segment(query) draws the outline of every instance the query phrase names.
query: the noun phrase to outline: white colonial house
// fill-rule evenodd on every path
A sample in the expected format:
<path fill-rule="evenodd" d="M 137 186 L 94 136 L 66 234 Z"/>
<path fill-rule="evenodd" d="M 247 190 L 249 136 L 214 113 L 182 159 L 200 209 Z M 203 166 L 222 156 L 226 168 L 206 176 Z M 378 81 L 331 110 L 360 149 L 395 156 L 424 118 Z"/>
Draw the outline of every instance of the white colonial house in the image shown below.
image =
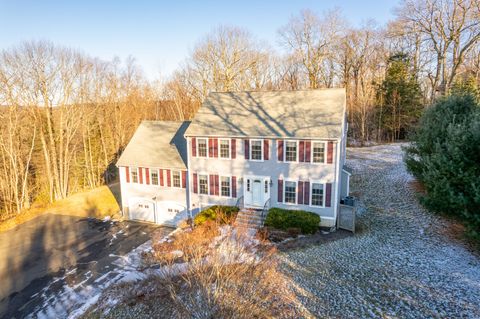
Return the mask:
<path fill-rule="evenodd" d="M 240 206 L 244 208 L 263 210 L 273 207 L 311 211 L 320 215 L 322 226 L 336 226 L 341 199 L 348 197 L 350 173 L 344 167 L 346 151 L 346 136 L 345 89 L 320 89 L 316 90 L 219 93 L 210 93 L 191 122 L 143 121 L 117 163 L 120 171 L 121 194 L 123 212 L 128 218 L 175 226 L 180 221 L 194 215 L 201 209 L 215 204 Z"/>

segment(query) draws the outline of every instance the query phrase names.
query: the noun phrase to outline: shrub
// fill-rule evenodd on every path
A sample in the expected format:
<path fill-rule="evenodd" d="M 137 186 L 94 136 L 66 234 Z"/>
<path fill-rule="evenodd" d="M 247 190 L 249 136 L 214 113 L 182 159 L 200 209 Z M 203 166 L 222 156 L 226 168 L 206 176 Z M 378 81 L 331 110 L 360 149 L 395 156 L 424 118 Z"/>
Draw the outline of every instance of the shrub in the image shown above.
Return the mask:
<path fill-rule="evenodd" d="M 271 208 L 268 213 L 265 222 L 265 226 L 270 226 L 278 229 L 287 230 L 290 228 L 299 228 L 303 234 L 311 234 L 315 233 L 318 229 L 320 221 L 320 217 L 316 214 L 311 212 L 299 210 L 290 210 L 278 208 Z"/>
<path fill-rule="evenodd" d="M 233 206 L 228 206 L 214 205 L 200 212 L 194 219 L 194 224 L 197 226 L 201 225 L 207 221 L 213 221 L 218 222 L 222 224 L 230 223 L 236 216 L 240 208 Z"/>
<path fill-rule="evenodd" d="M 463 95 L 441 100 L 432 107 L 426 110 L 413 137 L 411 146 L 405 148 L 405 162 L 408 169 L 425 187 L 426 193 L 421 199 L 422 204 L 432 211 L 456 216 L 464 220 L 468 230 L 474 236 L 480 236 L 480 174 L 480 109 L 472 96 Z"/>

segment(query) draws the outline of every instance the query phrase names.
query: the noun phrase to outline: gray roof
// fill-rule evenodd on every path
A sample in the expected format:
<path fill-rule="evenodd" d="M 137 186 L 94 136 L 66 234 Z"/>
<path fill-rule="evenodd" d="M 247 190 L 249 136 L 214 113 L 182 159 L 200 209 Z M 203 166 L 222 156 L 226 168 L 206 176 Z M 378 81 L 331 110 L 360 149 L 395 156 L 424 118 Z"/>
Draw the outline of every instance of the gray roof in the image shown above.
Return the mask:
<path fill-rule="evenodd" d="M 244 92 L 210 93 L 195 116 L 186 132 L 187 136 L 233 136 L 314 138 L 336 139 L 342 137 L 342 123 L 345 116 L 346 96 L 345 89 L 341 89 L 325 89 L 290 91 Z"/>
<path fill-rule="evenodd" d="M 187 165 L 187 148 L 184 134 L 190 123 L 181 121 L 143 121 L 139 126 L 122 154 L 117 162 L 117 166 L 163 167 L 170 168 L 186 169 Z"/>

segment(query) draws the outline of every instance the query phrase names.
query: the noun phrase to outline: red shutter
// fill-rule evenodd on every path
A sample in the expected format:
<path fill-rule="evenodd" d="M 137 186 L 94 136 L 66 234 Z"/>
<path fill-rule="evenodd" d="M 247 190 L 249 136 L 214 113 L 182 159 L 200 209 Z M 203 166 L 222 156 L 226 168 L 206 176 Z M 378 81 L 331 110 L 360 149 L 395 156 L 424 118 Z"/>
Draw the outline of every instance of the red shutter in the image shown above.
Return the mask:
<path fill-rule="evenodd" d="M 217 158 L 218 156 L 218 138 L 214 138 L 216 139 L 213 139 L 213 145 L 214 157 Z"/>
<path fill-rule="evenodd" d="M 304 183 L 303 181 L 299 181 L 297 187 L 297 200 L 298 204 L 303 204 L 304 196 Z"/>
<path fill-rule="evenodd" d="M 311 162 L 311 141 L 305 141 L 305 162 Z"/>
<path fill-rule="evenodd" d="M 145 168 L 145 170 L 146 184 L 149 185 L 150 183 L 150 179 L 149 168 Z"/>
<path fill-rule="evenodd" d="M 215 195 L 217 195 L 218 197 L 219 193 L 219 175 L 215 175 Z"/>
<path fill-rule="evenodd" d="M 269 141 L 268 139 L 264 139 L 264 160 L 269 160 L 269 153 L 270 155 L 269 146 Z"/>
<path fill-rule="evenodd" d="M 332 184 L 331 183 L 327 183 L 326 186 L 326 202 L 325 206 L 327 207 L 331 207 Z"/>
<path fill-rule="evenodd" d="M 305 141 L 299 141 L 299 162 L 305 162 Z"/>
<path fill-rule="evenodd" d="M 164 186 L 164 176 L 163 171 L 165 170 L 161 169 L 159 171 L 160 186 Z"/>
<path fill-rule="evenodd" d="M 143 171 L 142 167 L 140 167 L 138 168 L 139 182 L 141 184 L 143 184 Z"/>
<path fill-rule="evenodd" d="M 197 156 L 196 145 L 196 139 L 194 136 L 191 141 L 192 143 L 192 157 L 196 157 Z"/>
<path fill-rule="evenodd" d="M 186 179 L 187 171 L 182 171 L 182 187 L 185 188 L 186 188 Z"/>
<path fill-rule="evenodd" d="M 214 157 L 214 145 L 213 140 L 214 139 L 210 138 L 208 140 L 208 156 L 210 157 Z"/>
<path fill-rule="evenodd" d="M 278 140 L 277 143 L 277 155 L 278 161 L 283 161 L 283 153 L 284 155 L 283 148 L 283 140 Z"/>
<path fill-rule="evenodd" d="M 130 183 L 130 174 L 129 167 L 125 167 L 126 178 L 126 182 L 129 183 Z"/>
<path fill-rule="evenodd" d="M 249 141 L 250 140 L 246 139 L 244 141 L 244 153 L 245 159 L 249 159 Z"/>
<path fill-rule="evenodd" d="M 215 176 L 213 175 L 209 175 L 209 191 L 210 195 L 215 195 Z"/>
<path fill-rule="evenodd" d="M 166 171 L 167 179 L 167 186 L 170 187 L 171 185 L 171 170 L 167 169 Z"/>
<path fill-rule="evenodd" d="M 232 176 L 231 180 L 232 186 L 231 184 L 232 193 L 232 197 L 235 198 L 237 197 L 237 183 L 236 176 Z"/>
<path fill-rule="evenodd" d="M 310 183 L 309 181 L 305 181 L 304 184 L 304 199 L 303 201 L 304 205 L 309 205 L 310 203 Z"/>
<path fill-rule="evenodd" d="M 197 173 L 193 173 L 193 191 L 195 194 L 198 193 L 198 180 Z"/>
<path fill-rule="evenodd" d="M 234 159 L 236 158 L 236 139 L 231 139 L 231 158 Z"/>
<path fill-rule="evenodd" d="M 327 162 L 328 164 L 332 164 L 333 162 L 333 147 L 334 145 L 332 141 L 330 141 L 328 142 L 327 151 Z"/>
<path fill-rule="evenodd" d="M 283 180 L 279 179 L 278 182 L 277 199 L 279 203 L 283 202 Z"/>

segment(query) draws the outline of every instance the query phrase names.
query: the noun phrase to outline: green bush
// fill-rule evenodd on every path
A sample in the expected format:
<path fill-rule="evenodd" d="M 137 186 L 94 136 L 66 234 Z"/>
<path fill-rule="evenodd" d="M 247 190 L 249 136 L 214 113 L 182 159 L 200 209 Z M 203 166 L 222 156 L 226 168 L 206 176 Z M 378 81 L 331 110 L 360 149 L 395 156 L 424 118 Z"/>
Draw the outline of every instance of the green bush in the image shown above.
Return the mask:
<path fill-rule="evenodd" d="M 412 145 L 405 148 L 405 162 L 408 169 L 425 187 L 426 193 L 420 200 L 431 211 L 457 216 L 465 222 L 468 231 L 475 237 L 480 237 L 480 108 L 471 95 L 461 95 L 442 100 L 426 110 L 412 139 Z"/>
<path fill-rule="evenodd" d="M 318 229 L 320 221 L 320 217 L 316 214 L 311 212 L 299 210 L 290 210 L 278 208 L 271 208 L 267 214 L 265 222 L 265 226 L 273 227 L 279 229 L 286 230 L 292 228 L 299 228 L 303 234 L 311 234 L 315 233 Z"/>
<path fill-rule="evenodd" d="M 225 223 L 235 218 L 240 208 L 233 206 L 227 206 L 215 205 L 210 207 L 209 207 L 197 214 L 194 219 L 194 224 L 197 226 L 202 224 L 208 221 L 217 221 L 221 223 Z"/>

